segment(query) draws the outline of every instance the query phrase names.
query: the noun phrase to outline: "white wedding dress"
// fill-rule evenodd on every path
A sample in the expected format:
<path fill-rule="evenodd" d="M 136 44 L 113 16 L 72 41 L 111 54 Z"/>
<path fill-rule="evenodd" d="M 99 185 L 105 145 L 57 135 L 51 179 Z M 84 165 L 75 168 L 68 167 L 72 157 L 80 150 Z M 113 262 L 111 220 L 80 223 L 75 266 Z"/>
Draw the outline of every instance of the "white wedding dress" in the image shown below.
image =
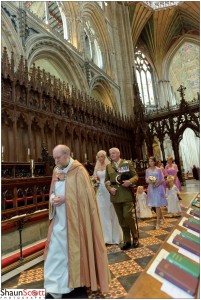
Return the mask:
<path fill-rule="evenodd" d="M 110 244 L 118 244 L 122 241 L 123 237 L 123 233 L 118 221 L 118 219 L 113 205 L 110 200 L 110 195 L 107 189 L 106 189 L 104 181 L 105 181 L 105 170 L 101 171 L 97 171 L 97 175 L 100 179 L 100 184 L 97 191 L 97 200 L 99 211 L 100 218 L 103 232 L 104 238 L 105 243 Z"/>

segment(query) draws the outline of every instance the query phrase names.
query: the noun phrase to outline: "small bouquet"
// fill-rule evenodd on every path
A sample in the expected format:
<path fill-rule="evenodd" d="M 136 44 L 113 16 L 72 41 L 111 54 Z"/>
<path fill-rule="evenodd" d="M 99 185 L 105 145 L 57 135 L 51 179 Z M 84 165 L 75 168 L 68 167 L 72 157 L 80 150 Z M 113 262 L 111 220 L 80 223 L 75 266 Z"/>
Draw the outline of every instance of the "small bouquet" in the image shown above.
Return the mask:
<path fill-rule="evenodd" d="M 90 178 L 92 185 L 95 189 L 95 186 L 97 188 L 99 186 L 100 182 L 100 180 L 98 176 L 96 176 L 92 175 Z"/>
<path fill-rule="evenodd" d="M 156 184 L 157 182 L 157 178 L 154 176 L 152 175 L 148 177 L 148 183 Z"/>

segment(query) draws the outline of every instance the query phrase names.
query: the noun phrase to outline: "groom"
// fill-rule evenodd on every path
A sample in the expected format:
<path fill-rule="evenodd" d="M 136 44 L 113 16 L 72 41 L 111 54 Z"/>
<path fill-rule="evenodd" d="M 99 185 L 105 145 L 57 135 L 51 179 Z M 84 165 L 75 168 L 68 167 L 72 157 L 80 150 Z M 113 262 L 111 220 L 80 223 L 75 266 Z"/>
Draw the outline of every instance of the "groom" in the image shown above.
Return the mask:
<path fill-rule="evenodd" d="M 138 176 L 131 161 L 129 161 L 120 158 L 120 152 L 118 148 L 112 148 L 109 150 L 111 161 L 111 163 L 107 165 L 106 170 L 105 185 L 108 190 L 110 194 L 110 199 L 113 204 L 121 227 L 123 231 L 123 235 L 124 243 L 120 250 L 128 250 L 131 246 L 131 235 L 133 239 L 133 247 L 136 248 L 139 246 L 138 234 L 136 228 L 135 220 L 133 216 L 133 197 L 132 192 L 129 188 L 132 184 L 136 184 L 138 180 Z M 129 172 L 132 177 L 128 180 L 124 180 L 121 185 L 117 179 L 119 177 L 117 176 L 125 172 Z M 110 185 L 108 185 L 107 181 L 110 181 Z"/>

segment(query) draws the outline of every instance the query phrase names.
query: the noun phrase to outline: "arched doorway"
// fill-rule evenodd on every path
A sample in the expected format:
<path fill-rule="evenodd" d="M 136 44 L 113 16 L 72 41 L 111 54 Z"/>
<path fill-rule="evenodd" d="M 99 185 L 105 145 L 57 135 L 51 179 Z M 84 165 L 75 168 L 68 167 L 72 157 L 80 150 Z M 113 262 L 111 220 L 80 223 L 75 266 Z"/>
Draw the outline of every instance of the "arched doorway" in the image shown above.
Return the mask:
<path fill-rule="evenodd" d="M 180 158 L 181 156 L 183 163 L 183 168 L 185 173 L 187 173 L 189 171 L 191 174 L 193 165 L 194 165 L 197 167 L 201 166 L 200 165 L 200 138 L 196 136 L 195 132 L 191 129 L 190 128 L 186 128 L 183 134 L 183 137 L 179 145 Z"/>

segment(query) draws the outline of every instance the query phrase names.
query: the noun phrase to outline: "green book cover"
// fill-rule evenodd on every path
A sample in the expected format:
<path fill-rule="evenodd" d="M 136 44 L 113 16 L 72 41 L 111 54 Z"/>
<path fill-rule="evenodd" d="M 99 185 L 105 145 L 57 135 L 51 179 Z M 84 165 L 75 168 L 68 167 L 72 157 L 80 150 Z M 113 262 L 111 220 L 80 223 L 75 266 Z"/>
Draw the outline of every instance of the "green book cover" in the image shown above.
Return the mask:
<path fill-rule="evenodd" d="M 200 220 L 198 220 L 193 218 L 189 218 L 188 221 L 193 223 L 196 224 L 200 225 Z"/>
<path fill-rule="evenodd" d="M 200 237 L 197 236 L 187 231 L 183 231 L 180 233 L 180 237 L 181 236 L 190 240 L 198 244 L 200 244 Z"/>
<path fill-rule="evenodd" d="M 171 251 L 167 257 L 166 259 L 170 262 L 182 269 L 188 273 L 192 275 L 197 278 L 199 277 L 200 273 L 200 269 L 199 265 L 196 264 L 188 259 L 173 251 Z"/>

